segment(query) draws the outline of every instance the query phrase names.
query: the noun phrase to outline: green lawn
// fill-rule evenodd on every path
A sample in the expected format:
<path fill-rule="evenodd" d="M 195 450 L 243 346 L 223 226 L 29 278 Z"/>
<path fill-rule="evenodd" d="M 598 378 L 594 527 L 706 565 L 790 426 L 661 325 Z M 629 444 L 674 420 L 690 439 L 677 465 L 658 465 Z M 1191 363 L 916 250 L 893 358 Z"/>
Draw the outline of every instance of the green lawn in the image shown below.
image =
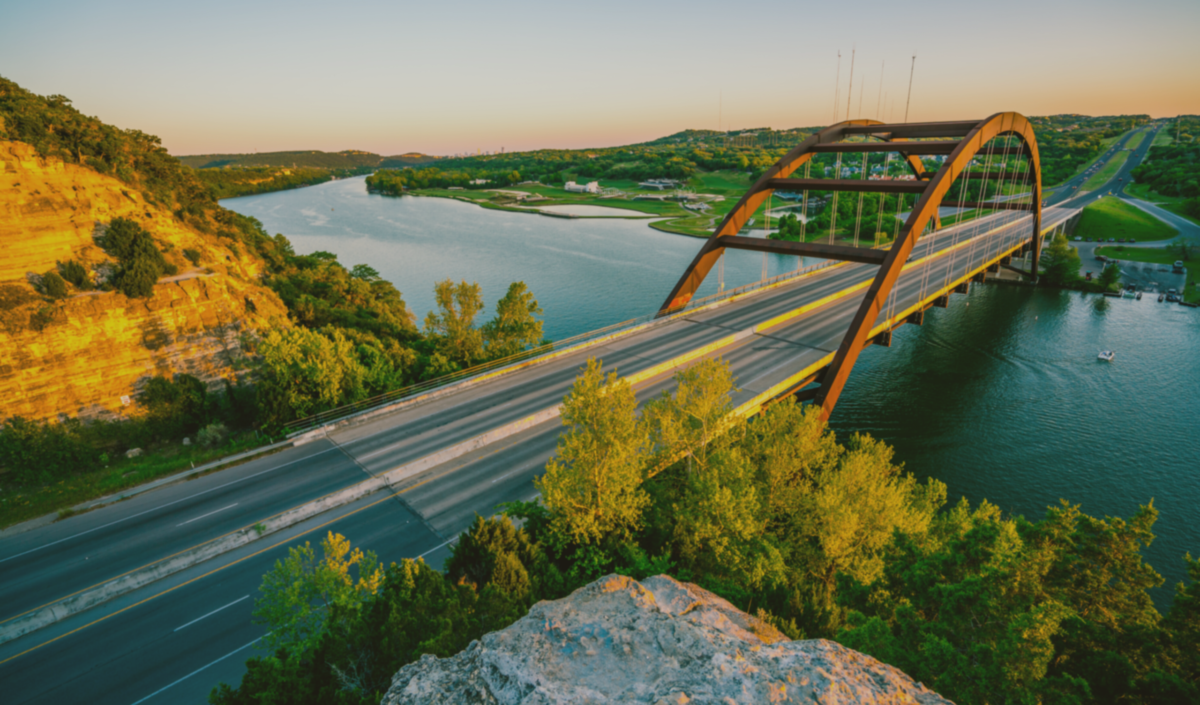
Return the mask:
<path fill-rule="evenodd" d="M 198 445 L 186 446 L 174 444 L 155 449 L 150 447 L 144 455 L 131 459 L 119 457 L 103 470 L 78 475 L 38 487 L 20 487 L 0 481 L 0 528 L 55 512 L 64 513 L 68 508 L 87 501 L 109 495 L 166 476 L 265 444 L 267 440 L 248 434 L 230 441 L 222 448 L 204 448 Z"/>
<path fill-rule="evenodd" d="M 1126 247 L 1122 245 L 1114 245 L 1097 248 L 1095 254 L 1107 256 L 1112 259 L 1167 265 L 1171 265 L 1181 258 L 1179 250 L 1171 246 L 1149 248 L 1133 247 Z M 1190 255 L 1190 260 L 1184 262 L 1190 269 L 1194 269 L 1200 261 L 1200 253 Z"/>
<path fill-rule="evenodd" d="M 1102 186 L 1114 177 L 1127 160 L 1130 152 L 1126 151 L 1119 151 L 1109 160 L 1107 164 L 1089 179 L 1080 189 L 1084 191 L 1094 190 Z"/>
<path fill-rule="evenodd" d="M 1145 129 L 1134 134 L 1125 145 L 1124 149 L 1133 150 L 1138 149 L 1146 134 Z"/>
<path fill-rule="evenodd" d="M 1157 134 L 1151 146 L 1168 146 L 1174 141 L 1173 133 L 1168 129 L 1161 129 Z"/>
<path fill-rule="evenodd" d="M 1119 199 L 1106 197 L 1086 207 L 1075 230 L 1075 235 L 1095 239 L 1106 239 L 1113 238 L 1139 241 L 1152 241 L 1163 240 L 1173 237 L 1178 233 L 1175 229 L 1136 207 L 1123 202 Z"/>

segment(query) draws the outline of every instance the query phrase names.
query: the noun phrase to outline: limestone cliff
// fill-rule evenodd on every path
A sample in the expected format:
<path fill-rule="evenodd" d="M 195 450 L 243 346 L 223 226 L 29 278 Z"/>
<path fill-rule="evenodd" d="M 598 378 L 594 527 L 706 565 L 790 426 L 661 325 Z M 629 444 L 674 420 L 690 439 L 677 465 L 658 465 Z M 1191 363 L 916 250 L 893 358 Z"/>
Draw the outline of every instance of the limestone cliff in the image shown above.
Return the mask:
<path fill-rule="evenodd" d="M 262 263 L 230 247 L 223 239 L 197 232 L 178 220 L 169 210 L 148 202 L 138 192 L 117 179 L 74 164 L 39 157 L 30 145 L 0 141 L 0 283 L 5 295 L 0 318 L 0 418 L 17 415 L 40 419 L 61 415 L 104 416 L 127 412 L 123 397 L 133 397 L 151 375 L 186 372 L 211 382 L 232 376 L 241 357 L 240 332 L 286 319 L 286 312 L 274 293 L 257 283 Z M 113 260 L 96 244 L 95 235 L 116 216 L 135 220 L 149 230 L 179 274 L 159 281 L 149 299 L 130 299 L 117 292 L 72 292 L 72 297 L 51 304 L 36 296 L 30 281 L 72 258 L 99 273 Z M 198 268 L 182 256 L 185 248 L 200 254 Z"/>
<path fill-rule="evenodd" d="M 938 705 L 950 703 L 891 666 L 827 640 L 790 641 L 774 628 L 736 609 L 726 601 L 694 585 L 660 575 L 640 582 L 614 574 L 587 586 L 564 599 L 536 604 L 527 616 L 503 630 L 489 634 L 446 660 L 427 655 L 398 671 L 381 705 L 440 703 L 493 703 L 535 705 L 578 703 L 732 704 L 737 703 L 881 703 Z"/>

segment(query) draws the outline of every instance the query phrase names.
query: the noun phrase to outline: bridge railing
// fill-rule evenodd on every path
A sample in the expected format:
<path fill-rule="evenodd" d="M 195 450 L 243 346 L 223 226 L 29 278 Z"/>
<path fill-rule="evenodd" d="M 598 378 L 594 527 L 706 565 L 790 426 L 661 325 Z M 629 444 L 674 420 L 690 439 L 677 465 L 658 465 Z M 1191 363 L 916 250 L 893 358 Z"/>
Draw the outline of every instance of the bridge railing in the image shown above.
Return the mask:
<path fill-rule="evenodd" d="M 424 381 L 286 423 L 283 427 L 288 436 L 295 435 L 362 412 L 394 404 L 464 382 L 495 376 L 517 369 L 578 351 L 596 343 L 633 332 L 640 327 L 664 323 L 684 314 L 762 289 L 766 289 L 838 264 L 830 259 L 813 265 L 692 300 L 687 305 L 670 311 L 664 316 L 652 313 L 530 349 L 517 354 L 477 365 L 433 379 Z"/>

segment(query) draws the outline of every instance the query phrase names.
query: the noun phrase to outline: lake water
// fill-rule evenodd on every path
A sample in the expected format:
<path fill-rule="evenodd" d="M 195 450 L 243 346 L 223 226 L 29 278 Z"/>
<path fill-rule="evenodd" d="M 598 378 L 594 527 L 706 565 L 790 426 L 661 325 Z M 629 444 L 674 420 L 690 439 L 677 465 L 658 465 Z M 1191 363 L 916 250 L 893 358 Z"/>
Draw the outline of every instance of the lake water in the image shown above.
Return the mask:
<path fill-rule="evenodd" d="M 1183 579 L 1182 554 L 1200 555 L 1200 363 L 1200 310 L 1142 300 L 1113 300 L 1076 293 L 1007 285 L 974 286 L 969 297 L 953 296 L 950 309 L 931 309 L 923 327 L 901 327 L 891 348 L 872 347 L 863 352 L 830 423 L 841 436 L 860 430 L 887 441 L 910 472 L 945 481 L 952 501 L 988 499 L 1007 511 L 1035 519 L 1063 497 L 1093 516 L 1129 516 L 1152 498 L 1161 515 L 1147 558 L 1168 581 L 1155 598 L 1165 608 L 1175 583 Z M 512 280 L 525 280 L 545 310 L 547 335 L 560 338 L 648 313 L 658 307 L 702 241 L 652 230 L 644 220 L 573 220 L 487 210 L 466 203 L 432 198 L 368 196 L 360 178 L 297 190 L 224 201 L 223 205 L 261 220 L 270 233 L 283 232 L 302 254 L 322 249 L 337 253 L 344 264 L 369 263 L 396 285 L 419 318 L 432 306 L 432 283 L 448 277 L 481 282 L 490 307 Z M 726 286 L 736 286 L 762 277 L 763 256 L 739 251 L 727 259 Z M 770 275 L 795 267 L 795 259 L 772 255 L 767 262 Z M 1095 359 L 1102 348 L 1118 351 L 1113 364 Z M 713 276 L 700 293 L 715 291 Z"/>
<path fill-rule="evenodd" d="M 295 190 L 223 200 L 224 207 L 258 218 L 270 234 L 284 233 L 302 255 L 323 249 L 337 254 L 344 265 L 369 264 L 397 286 L 420 323 L 433 307 L 434 282 L 449 278 L 480 283 L 489 315 L 512 281 L 525 281 L 545 311 L 545 334 L 555 340 L 652 313 L 660 306 L 683 271 L 704 241 L 650 229 L 647 219 L 570 219 L 486 209 L 451 199 L 406 196 L 398 198 L 367 194 L 362 176 Z M 740 250 L 726 254 L 725 277 L 727 289 L 762 279 L 764 255 Z M 797 258 L 770 254 L 765 259 L 769 277 L 797 267 Z M 700 297 L 717 291 L 715 273 L 698 293 Z"/>

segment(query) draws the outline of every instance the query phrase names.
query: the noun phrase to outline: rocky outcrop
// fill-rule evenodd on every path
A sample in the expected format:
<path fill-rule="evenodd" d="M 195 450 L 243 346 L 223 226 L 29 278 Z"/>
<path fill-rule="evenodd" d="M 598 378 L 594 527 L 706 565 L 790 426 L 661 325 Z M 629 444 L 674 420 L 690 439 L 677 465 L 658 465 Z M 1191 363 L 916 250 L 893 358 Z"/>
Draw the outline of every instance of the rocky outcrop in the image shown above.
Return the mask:
<path fill-rule="evenodd" d="M 58 416 L 108 417 L 124 415 L 136 408 L 136 395 L 152 375 L 186 372 L 213 383 L 235 376 L 242 356 L 241 333 L 277 322 L 286 325 L 286 311 L 274 293 L 258 283 L 260 262 L 229 247 L 227 240 L 197 232 L 178 220 L 169 209 L 147 202 L 140 193 L 117 179 L 74 164 L 39 157 L 30 145 L 0 141 L 0 300 L 0 419 L 18 415 L 41 420 Z M 180 274 L 160 281 L 149 298 L 130 299 L 117 292 L 73 292 L 70 298 L 51 304 L 35 294 L 31 283 L 60 263 L 72 259 L 99 273 L 114 266 L 111 259 L 95 242 L 95 233 L 116 216 L 136 220 L 149 230 Z M 186 248 L 200 253 L 200 267 L 194 267 L 182 254 Z"/>
<path fill-rule="evenodd" d="M 537 705 L 576 703 L 732 704 L 739 703 L 898 703 L 942 704 L 950 703 L 893 667 L 827 640 L 790 641 L 771 626 L 734 608 L 730 603 L 694 585 L 660 575 L 640 582 L 613 574 L 587 586 L 564 599 L 536 604 L 527 616 L 503 630 L 488 634 L 457 655 L 442 660 L 428 655 L 398 671 L 382 705 L 442 703 L 491 703 Z"/>

